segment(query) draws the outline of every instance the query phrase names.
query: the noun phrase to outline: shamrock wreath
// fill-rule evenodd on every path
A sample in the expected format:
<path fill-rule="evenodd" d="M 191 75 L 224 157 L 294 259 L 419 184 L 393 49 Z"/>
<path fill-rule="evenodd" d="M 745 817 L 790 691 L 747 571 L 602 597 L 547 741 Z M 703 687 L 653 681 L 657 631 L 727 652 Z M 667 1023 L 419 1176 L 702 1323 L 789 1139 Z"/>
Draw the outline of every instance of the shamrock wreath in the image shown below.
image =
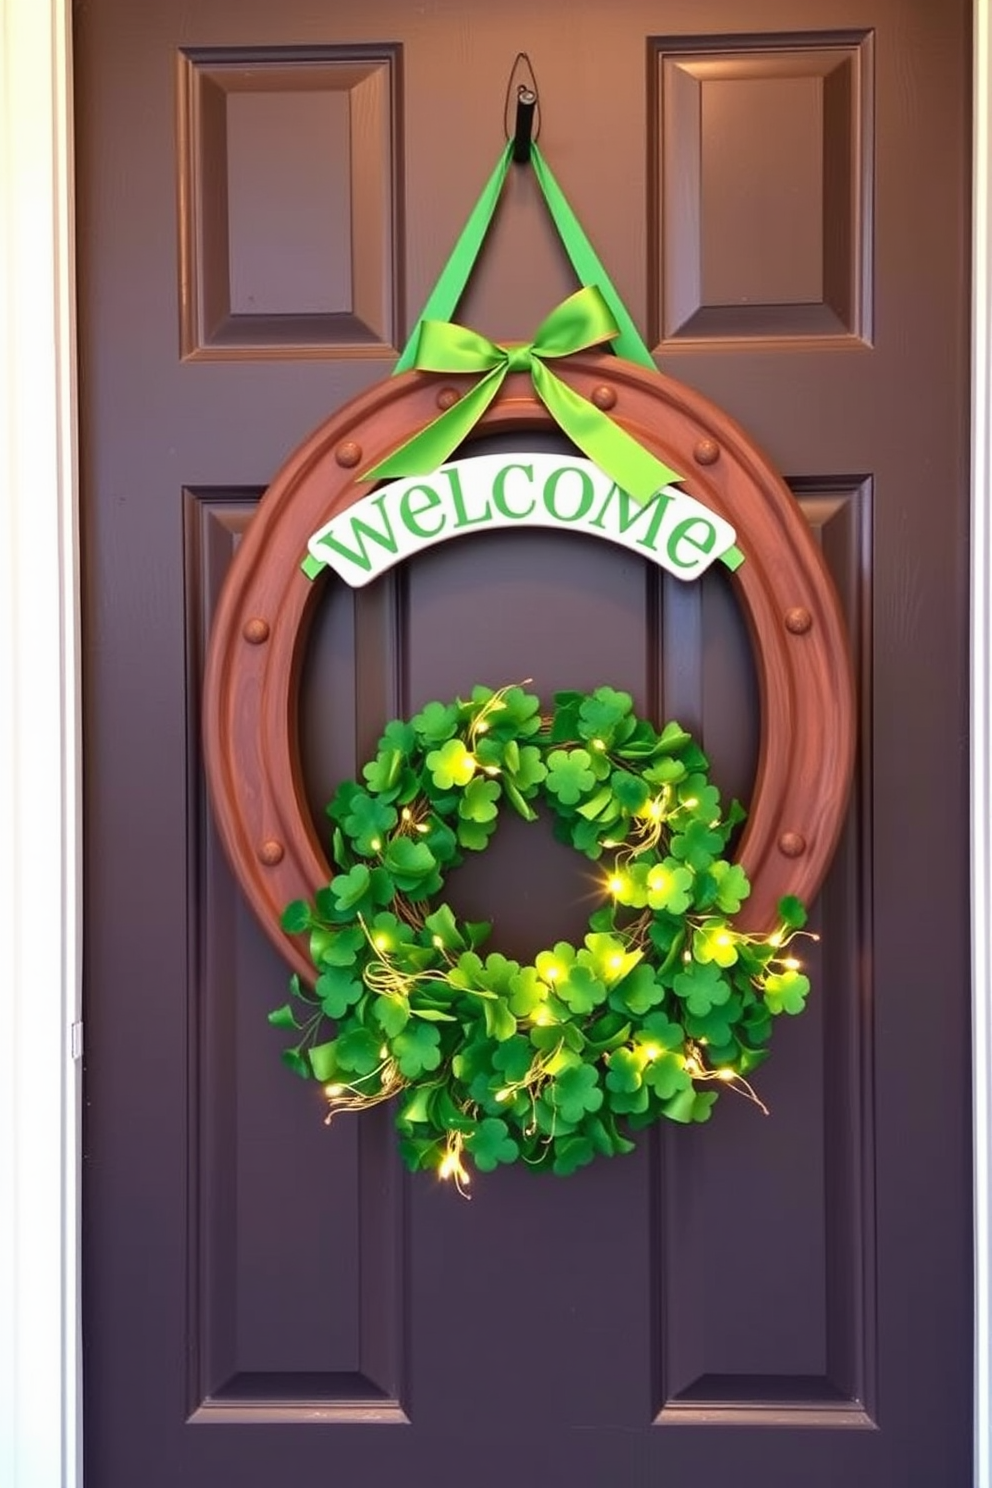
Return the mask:
<path fill-rule="evenodd" d="M 745 871 L 722 855 L 743 810 L 735 801 L 724 820 L 705 754 L 676 722 L 659 731 L 634 713 L 631 695 L 608 687 L 556 694 L 554 715 L 542 719 L 539 699 L 515 685 L 495 691 L 478 685 L 467 701 L 431 702 L 411 719 L 390 721 L 362 778 L 341 784 L 329 806 L 337 872 L 314 900 L 290 903 L 281 922 L 288 933 L 308 933 L 316 978 L 312 991 L 293 976 L 292 1001 L 270 1014 L 270 1022 L 300 1035 L 283 1057 L 297 1073 L 323 1081 L 332 1116 L 395 1098 L 403 1161 L 412 1169 L 434 1169 L 464 1190 L 471 1164 L 483 1171 L 517 1160 L 568 1175 L 594 1158 L 633 1150 L 629 1134 L 663 1117 L 682 1123 L 707 1121 L 721 1085 L 741 1091 L 761 1106 L 746 1077 L 767 1057 L 773 1016 L 801 1012 L 810 984 L 787 947 L 806 922 L 804 908 L 795 897 L 780 901 L 781 926 L 767 937 L 738 932 L 730 920 L 750 891 Z M 530 822 L 538 799 L 553 812 L 555 834 L 592 860 L 603 861 L 603 903 L 592 915 L 582 948 L 560 941 L 526 966 L 497 952 L 478 954 L 492 926 L 460 921 L 438 895 L 465 851 L 484 851 L 504 800 Z"/>

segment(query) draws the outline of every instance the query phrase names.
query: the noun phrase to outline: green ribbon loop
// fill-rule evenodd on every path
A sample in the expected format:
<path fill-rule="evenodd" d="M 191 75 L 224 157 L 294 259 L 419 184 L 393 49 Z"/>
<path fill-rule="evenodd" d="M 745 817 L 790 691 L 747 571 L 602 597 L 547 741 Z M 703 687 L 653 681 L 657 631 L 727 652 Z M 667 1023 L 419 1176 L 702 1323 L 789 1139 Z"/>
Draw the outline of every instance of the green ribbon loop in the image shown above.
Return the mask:
<path fill-rule="evenodd" d="M 605 414 L 567 385 L 545 365 L 546 360 L 564 357 L 619 336 L 617 321 L 598 286 L 585 286 L 557 306 L 539 327 L 532 343 L 505 347 L 458 323 L 429 320 L 422 321 L 412 364 L 419 369 L 439 373 L 482 373 L 482 377 L 462 398 L 360 478 L 366 481 L 428 474 L 440 467 L 477 424 L 510 372 L 529 372 L 536 393 L 565 434 L 628 495 L 645 504 L 664 486 L 683 477 L 652 455 Z"/>

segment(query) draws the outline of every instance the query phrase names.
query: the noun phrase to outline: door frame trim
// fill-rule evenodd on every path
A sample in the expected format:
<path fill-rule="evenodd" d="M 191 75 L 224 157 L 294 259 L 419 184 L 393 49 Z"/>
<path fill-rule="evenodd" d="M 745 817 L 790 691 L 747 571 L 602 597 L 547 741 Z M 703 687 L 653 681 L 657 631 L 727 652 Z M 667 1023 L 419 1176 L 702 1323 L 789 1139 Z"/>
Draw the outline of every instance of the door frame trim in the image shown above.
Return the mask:
<path fill-rule="evenodd" d="M 74 344 L 71 53 L 71 0 L 0 0 L 0 317 L 6 354 L 0 360 L 0 793 L 0 995 L 3 1017 L 0 1045 L 0 1315 L 0 1480 L 16 1488 L 75 1488 L 80 1481 L 79 1194 L 81 1105 L 78 1059 L 73 1058 L 80 1014 L 81 899 L 80 836 L 81 831 L 75 348 Z"/>
<path fill-rule="evenodd" d="M 77 500 L 71 42 L 72 0 L 0 0 L 0 317 L 7 352 L 0 365 L 0 819 L 10 824 L 0 835 L 0 1093 L 0 1192 L 14 1198 L 0 1209 L 0 1480 L 15 1488 L 81 1488 L 79 1217 L 80 1130 L 81 840 L 82 824 Z M 992 512 L 992 13 L 992 0 L 973 0 L 974 36 L 972 395 L 971 803 L 975 1264 L 975 1488 L 992 1488 Z"/>

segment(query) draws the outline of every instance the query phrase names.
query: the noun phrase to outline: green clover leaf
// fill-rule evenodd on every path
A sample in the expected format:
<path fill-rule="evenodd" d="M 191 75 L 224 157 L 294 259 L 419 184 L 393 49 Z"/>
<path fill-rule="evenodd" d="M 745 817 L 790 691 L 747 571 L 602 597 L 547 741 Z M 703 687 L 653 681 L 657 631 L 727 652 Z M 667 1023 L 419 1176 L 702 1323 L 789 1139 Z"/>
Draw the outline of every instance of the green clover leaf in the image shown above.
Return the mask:
<path fill-rule="evenodd" d="M 470 780 L 466 787 L 458 808 L 459 817 L 479 823 L 489 822 L 496 818 L 498 809 L 496 804 L 501 794 L 499 781 L 477 777 Z"/>
<path fill-rule="evenodd" d="M 694 773 L 685 778 L 678 786 L 677 793 L 680 804 L 685 811 L 689 811 L 702 822 L 707 823 L 718 819 L 720 815 L 720 797 L 717 787 L 709 783 L 705 775 Z"/>
<path fill-rule="evenodd" d="M 313 923 L 313 917 L 311 907 L 306 901 L 296 900 L 287 905 L 282 914 L 280 923 L 283 930 L 290 934 L 302 933 L 310 929 Z"/>
<path fill-rule="evenodd" d="M 477 991 L 481 985 L 480 979 L 483 971 L 483 961 L 474 951 L 466 951 L 459 955 L 455 966 L 448 972 L 447 977 L 449 983 L 457 988 L 469 991 Z"/>
<path fill-rule="evenodd" d="M 394 954 L 402 947 L 413 941 L 413 929 L 389 910 L 380 910 L 367 923 L 373 948 L 381 954 L 388 955 Z"/>
<path fill-rule="evenodd" d="M 778 907 L 779 913 L 786 927 L 793 929 L 803 929 L 808 919 L 805 907 L 795 895 L 789 895 L 780 900 Z"/>
<path fill-rule="evenodd" d="M 281 1050 L 281 1059 L 285 1066 L 301 1078 L 310 1079 L 313 1072 L 305 1057 L 301 1053 L 298 1046 Z"/>
<path fill-rule="evenodd" d="M 627 1011 L 639 1017 L 663 1001 L 665 993 L 664 986 L 657 980 L 654 969 L 650 964 L 639 964 L 614 988 L 610 1000 L 612 1007 L 619 1003 Z"/>
<path fill-rule="evenodd" d="M 647 880 L 651 865 L 647 863 L 631 863 L 623 869 L 619 869 L 610 876 L 609 883 L 610 892 L 618 903 L 635 908 L 643 908 L 647 906 Z"/>
<path fill-rule="evenodd" d="M 543 951 L 538 954 L 535 960 L 536 971 L 543 981 L 553 988 L 564 978 L 575 961 L 576 950 L 568 942 L 557 942 L 552 951 Z"/>
<path fill-rule="evenodd" d="M 310 950 L 311 959 L 318 968 L 325 966 L 346 967 L 354 965 L 366 943 L 365 935 L 360 926 L 348 926 L 333 930 L 321 929 L 313 931 L 311 935 Z"/>
<path fill-rule="evenodd" d="M 719 966 L 713 963 L 703 964 L 692 960 L 674 979 L 674 989 L 677 995 L 685 1001 L 688 1011 L 695 1016 L 704 1017 L 715 1007 L 724 1006 L 731 994 L 731 986 L 724 978 Z"/>
<path fill-rule="evenodd" d="M 488 822 L 469 821 L 461 818 L 458 823 L 457 834 L 457 839 L 460 846 L 472 851 L 482 851 L 487 847 L 490 838 L 495 830 L 497 824 L 495 819 Z"/>
<path fill-rule="evenodd" d="M 363 776 L 370 790 L 390 799 L 399 794 L 405 761 L 404 753 L 396 748 L 379 752 L 374 760 L 363 767 Z"/>
<path fill-rule="evenodd" d="M 536 966 L 523 967 L 512 979 L 512 990 L 510 1000 L 511 1009 L 517 1018 L 529 1018 L 545 1003 L 548 995 L 548 987 L 539 975 Z"/>
<path fill-rule="evenodd" d="M 385 864 L 398 889 L 405 892 L 419 887 L 428 879 L 438 879 L 436 861 L 429 847 L 423 841 L 416 841 L 408 837 L 399 837 L 390 841 L 385 854 Z"/>
<path fill-rule="evenodd" d="M 541 750 L 536 746 L 528 745 L 517 750 L 517 763 L 511 767 L 507 762 L 507 769 L 514 783 L 523 794 L 532 793 L 537 786 L 546 778 L 547 770 L 542 758 Z"/>
<path fill-rule="evenodd" d="M 269 1012 L 266 1019 L 272 1026 L 285 1029 L 297 1029 L 301 1026 L 297 1021 L 295 1014 L 291 1005 L 287 1003 Z"/>
<path fill-rule="evenodd" d="M 359 1001 L 365 990 L 364 984 L 352 975 L 351 971 L 345 967 L 330 967 L 318 977 L 315 987 L 316 994 L 321 1000 L 322 1009 L 325 1015 L 333 1019 L 341 1019 L 349 1008 Z"/>
<path fill-rule="evenodd" d="M 392 720 L 386 727 L 378 743 L 379 753 L 397 751 L 405 757 L 409 757 L 416 748 L 417 740 L 417 733 L 412 723 L 408 723 L 401 720 Z"/>
<path fill-rule="evenodd" d="M 466 949 L 466 940 L 458 925 L 451 907 L 445 903 L 432 913 L 427 915 L 424 922 L 425 930 L 430 936 L 431 942 L 436 948 L 448 951 L 462 950 Z"/>
<path fill-rule="evenodd" d="M 483 706 L 475 710 L 477 718 L 484 714 L 483 721 L 486 730 L 501 738 L 509 736 L 528 737 L 538 732 L 540 725 L 539 709 L 541 699 L 517 686 L 504 689 L 499 695 L 484 687 L 473 687 L 472 701 Z"/>
<path fill-rule="evenodd" d="M 311 1074 L 321 1082 L 337 1082 L 342 1073 L 337 1056 L 338 1039 L 319 1044 L 312 1046 L 308 1051 L 309 1066 L 300 1067 L 298 1050 L 284 1051 L 285 1054 L 294 1053 L 298 1057 L 292 1061 L 287 1061 L 296 1072 L 307 1075 Z"/>
<path fill-rule="evenodd" d="M 369 1074 L 379 1066 L 382 1060 L 379 1042 L 371 1032 L 363 1028 L 359 1027 L 350 1030 L 340 1036 L 335 1042 L 335 1056 L 338 1069 L 359 1076 Z M 323 1079 L 324 1075 L 317 1073 L 316 1063 L 313 1067 L 318 1078 Z M 317 1051 L 311 1050 L 311 1060 Z"/>
<path fill-rule="evenodd" d="M 612 773 L 610 784 L 612 793 L 624 810 L 631 814 L 636 813 L 644 807 L 650 795 L 649 787 L 643 779 L 627 771 L 616 769 Z"/>
<path fill-rule="evenodd" d="M 377 854 L 382 850 L 384 836 L 397 824 L 398 816 L 394 807 L 360 790 L 351 797 L 348 811 L 342 821 L 343 829 L 352 840 L 357 851 L 366 856 Z"/>
<path fill-rule="evenodd" d="M 520 970 L 520 964 L 500 953 L 496 952 L 488 955 L 479 974 L 479 984 L 492 992 L 508 997 L 512 994 L 516 977 Z"/>
<path fill-rule="evenodd" d="M 767 1008 L 774 1016 L 783 1012 L 794 1015 L 802 1012 L 810 989 L 809 978 L 795 970 L 789 969 L 782 973 L 769 975 L 764 984 L 764 995 Z"/>
<path fill-rule="evenodd" d="M 439 744 L 451 738 L 458 725 L 459 711 L 456 705 L 448 705 L 435 701 L 427 704 L 411 721 L 413 729 L 426 743 Z"/>
<path fill-rule="evenodd" d="M 662 1110 L 667 1118 L 680 1123 L 701 1123 L 709 1120 L 717 1095 L 715 1091 L 697 1092 L 690 1086 L 664 1102 Z"/>
<path fill-rule="evenodd" d="M 704 821 L 694 818 L 687 822 L 683 830 L 672 837 L 670 845 L 671 855 L 696 871 L 701 872 L 709 868 L 715 856 L 723 848 L 723 839 L 721 834 L 711 829 Z"/>
<path fill-rule="evenodd" d="M 568 824 L 566 840 L 570 840 L 575 848 L 594 861 L 602 855 L 601 835 L 609 835 L 603 823 L 585 820 L 579 818 Z"/>
<path fill-rule="evenodd" d="M 599 738 L 607 749 L 611 745 L 615 732 L 633 708 L 633 700 L 630 694 L 604 686 L 595 690 L 593 694 L 581 703 L 579 709 L 579 725 L 582 736 L 587 739 Z"/>
<path fill-rule="evenodd" d="M 512 1163 L 519 1154 L 519 1145 L 509 1136 L 509 1129 L 505 1121 L 494 1117 L 486 1117 L 466 1140 L 465 1144 L 477 1168 L 483 1172 L 492 1171 L 499 1163 Z"/>
<path fill-rule="evenodd" d="M 684 914 L 691 902 L 694 878 L 692 871 L 676 862 L 673 858 L 667 858 L 661 863 L 650 866 L 647 870 L 645 886 L 647 906 L 654 910 L 664 909 L 674 915 Z"/>
<path fill-rule="evenodd" d="M 436 787 L 441 790 L 448 790 L 454 787 L 465 787 L 472 778 L 478 765 L 474 757 L 467 749 L 461 739 L 448 739 L 441 748 L 428 753 L 426 763 Z"/>
<path fill-rule="evenodd" d="M 346 873 L 333 876 L 330 886 L 336 907 L 341 912 L 353 911 L 355 915 L 374 903 L 385 904 L 393 897 L 393 886 L 388 874 L 379 868 L 371 870 L 364 864 L 357 864 Z"/>
<path fill-rule="evenodd" d="M 729 1043 L 741 1012 L 741 998 L 732 994 L 723 1005 L 715 1006 L 704 1016 L 694 1015 L 686 1008 L 685 1020 L 687 1032 L 695 1039 L 703 1040 L 711 1046 L 719 1048 Z"/>
<path fill-rule="evenodd" d="M 639 1090 L 642 1084 L 642 1062 L 638 1055 L 627 1048 L 623 1046 L 608 1056 L 606 1061 L 608 1068 L 606 1079 L 606 1085 L 609 1090 L 624 1093 L 631 1093 Z"/>
<path fill-rule="evenodd" d="M 493 1053 L 492 1058 L 493 1067 L 502 1073 L 508 1083 L 520 1082 L 530 1069 L 534 1056 L 534 1051 L 528 1040 L 521 1035 L 515 1034 L 501 1044 Z"/>
<path fill-rule="evenodd" d="M 669 1050 L 661 1050 L 648 1061 L 644 1073 L 644 1082 L 660 1101 L 666 1101 L 692 1084 L 682 1056 Z"/>
<path fill-rule="evenodd" d="M 559 1176 L 569 1176 L 581 1167 L 589 1164 L 595 1156 L 595 1148 L 590 1137 L 578 1134 L 570 1134 L 557 1139 L 554 1144 L 555 1153 L 553 1171 Z"/>
<path fill-rule="evenodd" d="M 435 1069 L 441 1064 L 440 1035 L 436 1026 L 422 1021 L 412 1022 L 391 1040 L 390 1046 L 402 1074 L 409 1079 L 417 1079 L 424 1073 Z"/>
<path fill-rule="evenodd" d="M 591 966 L 584 964 L 574 964 L 568 971 L 555 985 L 556 996 L 562 1000 L 575 1015 L 587 1014 L 606 999 L 608 989 Z"/>
<path fill-rule="evenodd" d="M 662 1011 L 655 1011 L 644 1017 L 637 1042 L 643 1042 L 650 1058 L 655 1050 L 675 1050 L 681 1048 L 684 1040 L 684 1031 L 680 1024 L 673 1021 Z"/>
<path fill-rule="evenodd" d="M 717 884 L 716 904 L 724 914 L 734 914 L 738 912 L 744 900 L 750 895 L 751 889 L 744 869 L 738 864 L 731 865 L 720 859 L 712 865 L 710 872 Z"/>
<path fill-rule="evenodd" d="M 579 801 L 583 793 L 595 785 L 596 777 L 591 768 L 591 756 L 585 749 L 577 748 L 569 750 L 555 750 L 550 753 L 547 762 L 547 789 L 554 794 L 562 805 L 574 805 Z"/>
<path fill-rule="evenodd" d="M 487 1032 L 490 1037 L 498 1041 L 510 1040 L 517 1032 L 517 1022 L 505 997 L 497 996 L 483 1003 L 483 1013 Z"/>
<path fill-rule="evenodd" d="M 410 1008 L 405 998 L 395 994 L 381 994 L 374 999 L 372 1013 L 387 1038 L 393 1039 L 405 1028 L 410 1019 Z"/>
<path fill-rule="evenodd" d="M 588 965 L 601 980 L 610 986 L 626 977 L 643 958 L 644 952 L 639 949 L 629 950 L 626 942 L 617 936 L 609 933 L 589 933 L 584 938 L 585 951 L 580 951 L 577 958 L 580 964 Z"/>
<path fill-rule="evenodd" d="M 553 1101 L 563 1121 L 576 1123 L 580 1121 L 585 1113 L 599 1110 L 604 1098 L 596 1069 L 586 1063 L 565 1068 L 553 1082 Z"/>
<path fill-rule="evenodd" d="M 692 954 L 696 961 L 704 964 L 714 962 L 721 967 L 726 968 L 734 964 L 739 957 L 734 934 L 722 920 L 707 921 L 705 926 L 697 931 L 693 938 Z"/>

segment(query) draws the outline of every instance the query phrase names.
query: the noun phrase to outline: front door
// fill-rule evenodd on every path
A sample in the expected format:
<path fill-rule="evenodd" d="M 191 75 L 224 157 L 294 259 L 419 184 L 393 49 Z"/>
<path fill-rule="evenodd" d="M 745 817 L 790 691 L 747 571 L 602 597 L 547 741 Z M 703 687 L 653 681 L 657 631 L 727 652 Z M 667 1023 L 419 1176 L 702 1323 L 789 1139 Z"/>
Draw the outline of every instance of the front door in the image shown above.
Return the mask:
<path fill-rule="evenodd" d="M 316 1484 L 714 1488 L 965 1488 L 971 1477 L 971 1352 L 966 803 L 967 5 L 906 0 L 675 0 L 329 5 L 258 0 L 89 0 L 76 11 L 86 705 L 85 1431 L 89 1488 L 279 1488 Z M 704 392 L 748 429 L 787 478 L 827 557 L 847 618 L 860 710 L 859 757 L 848 825 L 814 917 L 811 1008 L 777 1033 L 759 1088 L 771 1116 L 726 1093 L 708 1127 L 665 1129 L 565 1180 L 506 1168 L 477 1181 L 470 1204 L 430 1177 L 400 1171 L 387 1109 L 323 1125 L 320 1093 L 286 1074 L 265 1012 L 285 999 L 285 970 L 233 884 L 210 820 L 199 747 L 205 644 L 224 575 L 265 485 L 310 428 L 390 371 L 409 326 L 503 142 L 507 80 L 518 50 L 530 55 L 540 95 L 540 144 L 665 372 Z M 536 691 L 621 686 L 658 722 L 674 717 L 701 736 L 725 797 L 752 791 L 759 725 L 750 643 L 725 572 L 683 587 L 619 548 L 559 533 L 502 532 L 432 549 L 359 592 L 327 579 L 305 662 L 300 730 L 314 814 L 371 753 L 386 720 L 471 689 L 533 679 Z M 460 911 L 494 917 L 498 948 L 525 956 L 585 926 L 583 862 L 539 827 L 504 821 L 492 846 L 448 883 Z M 525 167 L 516 168 L 460 318 L 498 340 L 525 339 L 574 285 Z"/>

